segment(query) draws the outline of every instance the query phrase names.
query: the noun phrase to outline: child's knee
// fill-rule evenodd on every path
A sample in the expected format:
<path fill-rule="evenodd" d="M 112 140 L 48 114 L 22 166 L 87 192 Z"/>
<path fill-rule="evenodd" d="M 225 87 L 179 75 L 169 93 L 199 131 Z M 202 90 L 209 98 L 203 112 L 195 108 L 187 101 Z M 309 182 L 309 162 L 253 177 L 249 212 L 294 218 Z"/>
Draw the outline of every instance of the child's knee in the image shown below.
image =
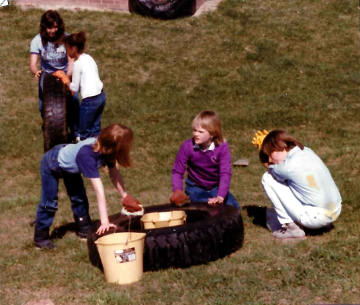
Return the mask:
<path fill-rule="evenodd" d="M 262 177 L 261 182 L 262 185 L 264 186 L 268 185 L 274 180 L 270 173 L 269 172 L 265 172 Z"/>
<path fill-rule="evenodd" d="M 57 201 L 47 201 L 47 202 L 39 204 L 38 210 L 44 211 L 48 213 L 56 213 L 58 209 Z"/>

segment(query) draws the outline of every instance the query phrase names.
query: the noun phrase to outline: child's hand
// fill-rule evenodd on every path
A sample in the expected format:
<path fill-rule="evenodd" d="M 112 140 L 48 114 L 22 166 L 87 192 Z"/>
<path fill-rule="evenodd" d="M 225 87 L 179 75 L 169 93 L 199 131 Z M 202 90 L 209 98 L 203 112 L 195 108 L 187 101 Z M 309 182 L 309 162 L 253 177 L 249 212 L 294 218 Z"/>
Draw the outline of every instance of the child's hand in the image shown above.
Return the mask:
<path fill-rule="evenodd" d="M 187 203 L 189 202 L 189 197 L 181 190 L 176 190 L 171 196 L 169 201 L 177 206 L 182 206 Z"/>
<path fill-rule="evenodd" d="M 269 169 L 270 163 L 262 163 L 265 168 L 268 169 Z"/>
<path fill-rule="evenodd" d="M 53 76 L 54 76 L 61 80 L 65 86 L 66 85 L 69 86 L 71 82 L 70 83 L 70 79 L 68 75 L 66 75 L 64 71 L 60 70 L 59 70 L 55 72 L 54 71 Z"/>
<path fill-rule="evenodd" d="M 102 234 L 106 231 L 108 231 L 111 227 L 116 228 L 116 225 L 115 225 L 111 223 L 104 223 L 106 224 L 101 224 L 101 225 L 96 232 L 97 235 L 101 235 Z"/>
<path fill-rule="evenodd" d="M 142 210 L 142 207 L 140 206 L 140 202 L 134 199 L 131 195 L 127 194 L 125 198 L 122 199 L 122 203 L 124 207 L 127 211 L 131 213 L 136 212 Z"/>
<path fill-rule="evenodd" d="M 208 201 L 208 204 L 211 205 L 216 206 L 214 205 L 221 204 L 224 202 L 224 198 L 220 196 L 218 196 L 214 198 L 210 198 Z"/>
<path fill-rule="evenodd" d="M 39 70 L 35 73 L 35 77 L 38 81 L 40 77 L 43 72 L 43 70 Z"/>

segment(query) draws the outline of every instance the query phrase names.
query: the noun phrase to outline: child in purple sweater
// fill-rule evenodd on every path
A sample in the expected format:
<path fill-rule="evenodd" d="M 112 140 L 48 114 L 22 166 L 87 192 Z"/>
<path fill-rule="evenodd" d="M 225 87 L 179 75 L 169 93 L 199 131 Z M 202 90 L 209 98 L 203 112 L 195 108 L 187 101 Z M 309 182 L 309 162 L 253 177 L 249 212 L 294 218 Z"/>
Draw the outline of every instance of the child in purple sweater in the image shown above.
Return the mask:
<path fill-rule="evenodd" d="M 171 202 L 179 206 L 186 200 L 186 195 L 188 195 L 191 202 L 206 202 L 210 205 L 225 204 L 231 205 L 240 210 L 240 207 L 237 201 L 229 191 L 231 179 L 231 157 L 228 143 L 224 139 L 222 133 L 220 120 L 214 111 L 206 110 L 198 114 L 194 119 L 192 124 L 193 134 L 193 138 L 187 140 L 183 142 L 178 153 L 173 167 L 172 176 L 172 185 L 173 193 L 170 199 Z M 185 182 L 185 195 L 183 191 L 183 177 L 187 170 L 188 176 Z"/>

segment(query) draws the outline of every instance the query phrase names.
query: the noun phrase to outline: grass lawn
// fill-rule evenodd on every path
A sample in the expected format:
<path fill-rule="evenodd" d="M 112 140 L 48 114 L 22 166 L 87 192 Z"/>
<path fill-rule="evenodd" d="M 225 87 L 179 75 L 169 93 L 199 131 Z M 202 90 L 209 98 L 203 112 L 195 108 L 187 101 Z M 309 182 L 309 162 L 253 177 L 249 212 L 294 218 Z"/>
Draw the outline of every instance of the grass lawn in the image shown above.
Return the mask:
<path fill-rule="evenodd" d="M 135 166 L 122 171 L 128 191 L 146 206 L 168 202 L 171 191 L 171 170 L 178 148 L 183 141 L 191 136 L 191 123 L 194 116 L 203 109 L 214 109 L 219 115 L 234 159 L 247 158 L 251 161 L 247 168 L 234 168 L 231 190 L 240 203 L 245 224 L 245 243 L 241 249 L 229 257 L 202 266 L 145 273 L 141 282 L 126 286 L 107 284 L 101 271 L 90 264 L 86 244 L 80 242 L 73 232 L 56 241 L 57 251 L 36 251 L 32 243 L 34 218 L 40 195 L 39 164 L 44 150 L 37 100 L 37 84 L 29 70 L 29 44 L 37 32 L 42 10 L 21 10 L 13 6 L 0 9 L 0 118 L 0 173 L 1 303 L 10 305 L 31 304 L 48 299 L 55 304 L 107 305 L 124 304 L 212 304 L 282 304 L 360 303 L 360 246 L 359 137 L 360 133 L 359 70 L 359 18 L 358 3 L 354 0 L 224 0 L 216 12 L 192 18 L 164 21 L 119 13 L 60 10 L 68 33 L 85 30 L 88 36 L 87 51 L 97 62 L 108 100 L 102 123 L 120 122 L 131 127 L 136 135 L 132 156 Z M 270 232 L 253 222 L 247 211 L 247 206 L 271 206 L 259 183 L 264 170 L 250 141 L 257 129 L 285 129 L 318 154 L 328 166 L 340 190 L 343 200 L 343 210 L 332 231 L 292 245 L 280 245 L 274 242 Z M 52 229 L 73 222 L 69 201 L 62 183 L 59 195 L 59 208 Z M 121 211 L 120 200 L 103 172 L 110 215 Z M 86 180 L 93 219 L 99 219 L 94 192 Z"/>

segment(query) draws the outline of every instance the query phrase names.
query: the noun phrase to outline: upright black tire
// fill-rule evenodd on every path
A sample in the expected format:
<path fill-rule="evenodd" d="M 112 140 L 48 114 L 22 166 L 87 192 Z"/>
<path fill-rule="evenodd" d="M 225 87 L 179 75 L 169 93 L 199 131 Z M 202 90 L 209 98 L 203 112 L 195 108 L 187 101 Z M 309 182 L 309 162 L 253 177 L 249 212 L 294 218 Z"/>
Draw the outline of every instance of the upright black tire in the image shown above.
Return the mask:
<path fill-rule="evenodd" d="M 57 78 L 49 74 L 45 74 L 43 81 L 43 110 L 44 132 L 44 153 L 59 144 L 68 143 L 67 112 L 67 93 L 65 87 L 61 81 Z"/>
<path fill-rule="evenodd" d="M 184 210 L 187 216 L 187 221 L 185 225 L 173 227 L 145 230 L 141 229 L 140 217 L 131 217 L 130 231 L 146 233 L 144 253 L 144 271 L 164 269 L 172 267 L 179 268 L 185 268 L 194 265 L 202 264 L 222 258 L 236 251 L 242 247 L 244 238 L 244 228 L 241 215 L 237 209 L 231 206 L 223 205 L 216 207 L 211 207 L 205 203 L 191 203 L 190 205 L 182 207 L 176 207 L 170 204 L 152 206 L 145 208 L 145 213 L 158 212 L 174 210 Z M 88 236 L 88 243 L 89 257 L 92 264 L 101 268 L 102 266 L 95 242 L 99 237 L 95 233 L 101 223 L 97 222 L 93 224 L 92 229 Z M 111 222 L 117 225 L 116 232 L 128 232 L 129 217 L 120 214 L 116 214 L 109 217 Z M 105 234 L 112 234 L 113 232 Z"/>
<path fill-rule="evenodd" d="M 196 0 L 129 0 L 129 10 L 132 14 L 134 12 L 141 15 L 148 16 L 159 19 L 172 19 L 181 17 L 190 16 L 194 14 L 196 10 Z"/>

